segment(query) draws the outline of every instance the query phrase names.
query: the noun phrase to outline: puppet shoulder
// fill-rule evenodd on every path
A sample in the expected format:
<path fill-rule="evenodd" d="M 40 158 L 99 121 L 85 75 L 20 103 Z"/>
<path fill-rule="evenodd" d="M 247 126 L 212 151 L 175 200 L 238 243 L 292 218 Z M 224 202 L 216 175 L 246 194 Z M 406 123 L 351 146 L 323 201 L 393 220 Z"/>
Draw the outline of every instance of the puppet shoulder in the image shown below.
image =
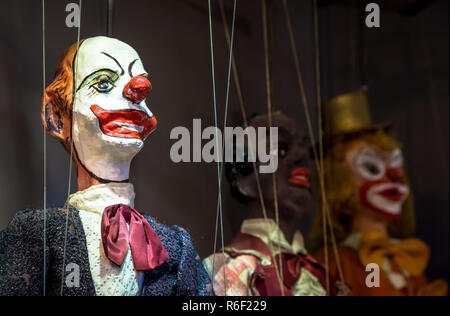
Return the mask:
<path fill-rule="evenodd" d="M 72 208 L 68 210 L 63 208 L 50 208 L 45 211 L 42 209 L 33 209 L 29 208 L 20 211 L 15 214 L 10 222 L 1 233 L 1 237 L 12 236 L 18 236 L 25 237 L 28 239 L 42 240 L 43 238 L 44 226 L 47 230 L 47 234 L 59 227 L 62 227 L 66 220 L 67 214 L 69 214 L 70 221 L 73 221 L 74 215 L 76 216 L 78 211 Z M 43 225 L 45 220 L 45 226 Z"/>
<path fill-rule="evenodd" d="M 176 258 L 180 257 L 182 252 L 188 248 L 194 248 L 192 239 L 189 233 L 183 228 L 179 226 L 175 225 L 169 226 L 163 223 L 159 220 L 153 217 L 147 215 L 143 215 L 147 220 L 155 231 L 169 254 L 170 258 Z"/>

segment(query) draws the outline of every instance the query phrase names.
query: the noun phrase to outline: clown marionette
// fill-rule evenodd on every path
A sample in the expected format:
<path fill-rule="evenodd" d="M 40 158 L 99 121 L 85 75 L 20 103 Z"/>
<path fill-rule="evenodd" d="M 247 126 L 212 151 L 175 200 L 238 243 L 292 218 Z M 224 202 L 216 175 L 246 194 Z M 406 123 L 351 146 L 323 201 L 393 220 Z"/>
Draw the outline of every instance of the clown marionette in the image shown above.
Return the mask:
<path fill-rule="evenodd" d="M 330 272 L 336 279 L 342 275 L 346 284 L 351 288 L 350 295 L 434 295 L 446 293 L 446 283 L 442 281 L 427 283 L 424 273 L 429 257 L 429 249 L 423 241 L 415 238 L 401 240 L 393 237 L 404 237 L 412 234 L 414 229 L 414 215 L 412 197 L 405 172 L 401 146 L 390 131 L 390 125 L 372 125 L 367 95 L 361 91 L 336 97 L 325 105 L 324 119 L 325 143 L 324 170 L 325 190 L 333 226 L 333 231 L 338 241 L 339 262 L 337 261 L 332 247 L 323 248 L 314 255 L 318 260 L 325 263 L 325 252 L 329 257 Z M 324 236 L 321 214 L 317 219 L 311 235 L 312 247 L 323 247 Z M 322 198 L 318 197 L 320 210 Z"/>
<path fill-rule="evenodd" d="M 135 194 L 133 185 L 128 181 L 130 165 L 133 158 L 142 148 L 146 137 L 156 128 L 156 119 L 144 101 L 152 88 L 142 62 L 135 50 L 119 40 L 105 37 L 93 37 L 73 45 L 65 52 L 59 62 L 54 80 L 46 89 L 42 107 L 42 121 L 49 134 L 59 140 L 68 152 L 72 152 L 77 171 L 78 191 L 67 199 L 68 207 L 48 209 L 46 215 L 46 230 L 44 234 L 44 210 L 28 210 L 18 213 L 4 231 L 0 232 L 0 295 L 205 295 L 212 294 L 210 282 L 188 234 L 185 230 L 177 226 L 168 227 L 151 217 L 144 215 L 133 209 Z M 65 273 L 76 269 L 79 273 L 79 280 L 67 282 Z"/>
<path fill-rule="evenodd" d="M 279 216 L 279 224 L 276 223 L 275 203 L 272 173 L 257 173 L 267 217 L 263 216 L 263 207 L 259 198 L 258 187 L 252 163 L 248 162 L 227 163 L 226 168 L 227 179 L 230 183 L 232 195 L 239 201 L 245 204 L 245 219 L 242 223 L 240 231 L 224 249 L 224 254 L 220 252 L 205 259 L 204 263 L 213 282 L 216 295 L 239 296 L 253 295 L 258 296 L 327 296 L 325 269 L 311 257 L 305 248 L 303 237 L 297 227 L 311 206 L 310 173 L 308 167 L 310 163 L 309 138 L 295 121 L 278 112 L 273 115 L 273 126 L 278 127 L 277 151 L 270 153 L 278 156 L 278 167 L 276 174 L 277 197 Z M 249 128 L 269 127 L 269 115 L 260 115 L 249 121 Z M 268 146 L 269 138 L 267 136 L 264 146 Z M 336 295 L 334 284 L 330 291 Z M 248 144 L 245 157 L 248 158 Z"/>

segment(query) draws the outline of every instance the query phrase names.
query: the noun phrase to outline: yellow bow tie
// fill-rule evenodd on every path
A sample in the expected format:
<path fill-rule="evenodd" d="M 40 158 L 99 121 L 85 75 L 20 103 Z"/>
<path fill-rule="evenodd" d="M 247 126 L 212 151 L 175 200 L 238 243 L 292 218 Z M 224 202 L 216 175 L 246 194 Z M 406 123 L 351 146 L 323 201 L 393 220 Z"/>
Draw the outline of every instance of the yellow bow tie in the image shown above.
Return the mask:
<path fill-rule="evenodd" d="M 375 263 L 382 267 L 386 258 L 394 261 L 398 266 L 406 271 L 413 276 L 418 276 L 422 275 L 428 263 L 430 251 L 427 245 L 422 241 L 416 238 L 409 239 L 398 242 L 394 242 L 387 236 L 378 231 L 373 231 L 364 234 L 360 240 L 359 249 L 359 257 L 364 266 L 370 263 Z"/>

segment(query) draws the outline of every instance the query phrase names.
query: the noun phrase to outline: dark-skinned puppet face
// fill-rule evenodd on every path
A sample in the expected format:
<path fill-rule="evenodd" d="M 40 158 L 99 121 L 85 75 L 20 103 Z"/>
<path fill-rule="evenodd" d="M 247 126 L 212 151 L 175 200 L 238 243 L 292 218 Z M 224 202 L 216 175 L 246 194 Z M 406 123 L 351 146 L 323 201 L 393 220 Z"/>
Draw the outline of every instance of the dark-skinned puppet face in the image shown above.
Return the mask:
<path fill-rule="evenodd" d="M 95 37 L 81 41 L 77 52 L 77 44 L 72 45 L 60 60 L 54 81 L 46 88 L 46 96 L 43 101 L 42 116 L 43 123 L 50 134 L 60 140 L 66 148 L 70 149 L 70 143 L 73 137 L 74 153 L 79 163 L 92 175 L 101 180 L 110 181 L 123 181 L 128 179 L 130 163 L 133 158 L 142 148 L 144 140 L 156 128 L 156 119 L 145 103 L 145 99 L 152 89 L 141 60 L 135 50 L 127 44 L 116 39 L 104 37 Z"/>
<path fill-rule="evenodd" d="M 278 167 L 275 173 L 276 178 L 278 201 L 281 212 L 286 211 L 290 213 L 284 215 L 297 217 L 304 213 L 309 208 L 311 200 L 310 181 L 310 173 L 309 169 L 310 157 L 309 152 L 310 142 L 305 132 L 300 128 L 296 122 L 285 115 L 280 113 L 274 113 L 272 116 L 272 127 L 278 127 L 278 151 L 271 154 L 276 154 L 278 159 Z M 227 166 L 227 177 L 231 184 L 233 195 L 243 202 L 255 201 L 259 200 L 257 184 L 252 163 L 229 163 Z M 259 178 L 264 199 L 267 207 L 272 208 L 274 201 L 273 178 L 272 173 L 259 173 Z M 249 126 L 256 128 L 269 126 L 269 119 L 268 115 L 261 115 L 254 118 L 249 122 Z M 270 146 L 270 138 L 268 134 L 266 137 L 266 150 L 268 153 Z"/>

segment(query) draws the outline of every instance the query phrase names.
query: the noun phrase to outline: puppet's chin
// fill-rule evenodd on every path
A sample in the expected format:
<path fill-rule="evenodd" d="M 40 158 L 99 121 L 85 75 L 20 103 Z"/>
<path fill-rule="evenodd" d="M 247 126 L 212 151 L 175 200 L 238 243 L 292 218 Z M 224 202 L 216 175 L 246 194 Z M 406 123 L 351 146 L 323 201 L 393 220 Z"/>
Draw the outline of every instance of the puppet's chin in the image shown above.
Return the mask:
<path fill-rule="evenodd" d="M 104 150 L 108 152 L 114 152 L 119 157 L 123 157 L 123 158 L 131 156 L 131 160 L 144 146 L 144 141 L 139 138 L 131 137 L 120 137 L 107 135 L 103 133 L 100 136 L 103 143 Z"/>
<path fill-rule="evenodd" d="M 362 186 L 360 194 L 362 203 L 364 206 L 383 216 L 395 221 L 400 220 L 404 203 L 408 197 L 409 193 L 409 188 L 405 184 L 386 182 L 379 182 L 377 183 L 368 183 Z"/>
<path fill-rule="evenodd" d="M 140 138 L 125 138 L 106 135 L 99 130 L 94 133 L 88 133 L 89 130 L 76 128 L 77 124 L 74 127 L 74 146 L 77 158 L 81 165 L 92 175 L 102 180 L 118 182 L 128 180 L 131 161 L 140 151 L 143 147 L 144 143 Z"/>

